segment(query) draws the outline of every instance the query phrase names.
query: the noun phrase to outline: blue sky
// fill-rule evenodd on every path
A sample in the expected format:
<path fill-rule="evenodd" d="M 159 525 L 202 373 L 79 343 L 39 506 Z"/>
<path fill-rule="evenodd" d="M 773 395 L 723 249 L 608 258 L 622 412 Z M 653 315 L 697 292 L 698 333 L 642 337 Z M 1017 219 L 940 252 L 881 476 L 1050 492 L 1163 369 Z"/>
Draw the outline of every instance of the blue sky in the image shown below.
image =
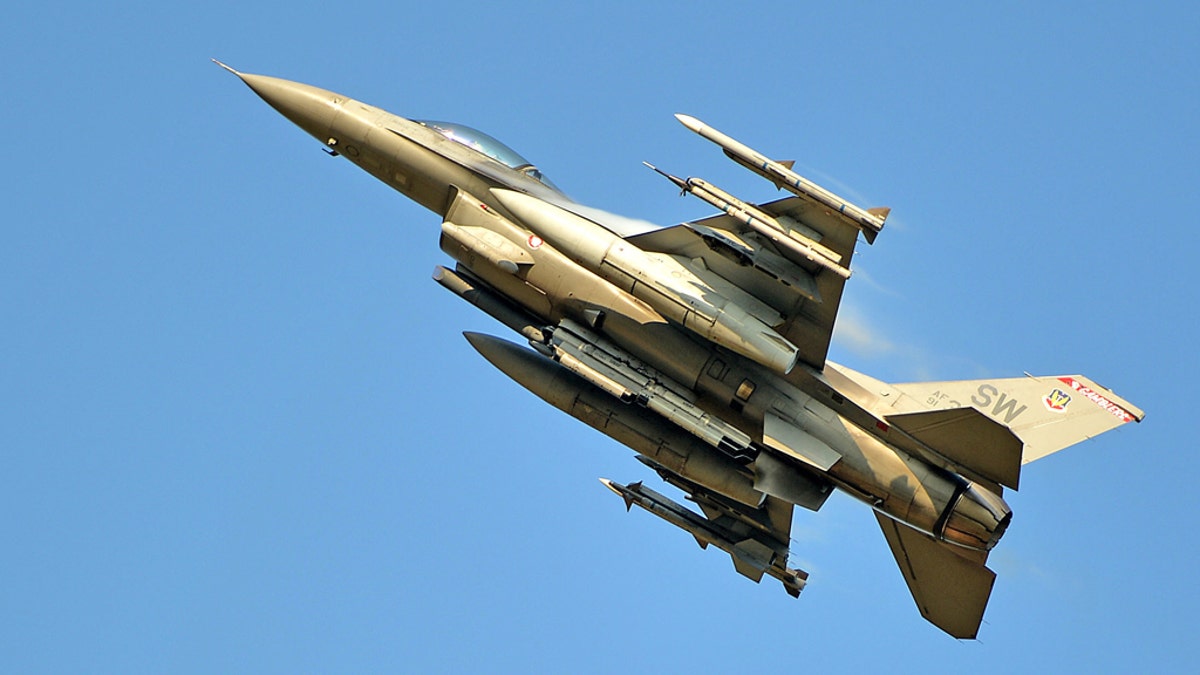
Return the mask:
<path fill-rule="evenodd" d="M 759 3 L 751 10 L 717 2 L 500 5 L 464 2 L 229 3 L 205 2 L 10 6 L 0 31 L 7 157 L 0 171 L 6 214 L 0 225 L 0 518 L 0 669 L 9 672 L 279 672 L 942 671 L 1188 671 L 1199 598 L 1194 570 L 1195 385 L 1195 282 L 1200 12 L 1190 3 L 1098 4 L 1083 11 L 1055 3 Z M 671 118 L 684 111 L 783 159 L 823 185 L 894 213 L 875 245 L 860 250 L 833 359 L 891 381 L 1085 373 L 1147 410 L 1148 419 L 1026 467 L 1011 529 L 991 559 L 999 576 L 979 642 L 957 643 L 921 620 L 867 507 L 837 495 L 818 513 L 796 512 L 793 552 L 811 582 L 798 602 L 769 579 L 758 587 L 734 573 L 729 558 L 642 512 L 629 513 L 595 478 L 653 479 L 626 449 L 538 401 L 475 355 L 459 333 L 503 329 L 428 279 L 438 263 L 437 218 L 321 148 L 208 60 L 322 86 L 411 117 L 460 121 L 490 132 L 534 161 L 582 202 L 669 225 L 708 213 L 639 164 L 645 159 L 679 175 L 700 175 L 749 200 L 777 194 Z"/>

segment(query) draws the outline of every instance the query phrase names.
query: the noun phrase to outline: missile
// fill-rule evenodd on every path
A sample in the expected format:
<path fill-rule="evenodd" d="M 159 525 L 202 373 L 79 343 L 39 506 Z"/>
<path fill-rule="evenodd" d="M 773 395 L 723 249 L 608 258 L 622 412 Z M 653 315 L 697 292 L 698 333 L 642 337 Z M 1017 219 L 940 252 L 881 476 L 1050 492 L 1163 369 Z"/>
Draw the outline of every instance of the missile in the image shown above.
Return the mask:
<path fill-rule="evenodd" d="M 683 179 L 665 172 L 646 162 L 642 164 L 667 178 L 683 190 L 699 198 L 732 217 L 787 251 L 832 272 L 847 280 L 852 272 L 840 264 L 841 256 L 806 236 L 785 226 L 777 219 L 754 206 L 739 199 L 702 179 L 691 177 Z"/>
<path fill-rule="evenodd" d="M 646 408 L 622 403 L 607 393 L 577 377 L 561 365 L 534 352 L 507 341 L 480 333 L 463 333 L 471 345 L 494 366 L 540 398 L 644 456 L 658 466 L 713 493 L 753 509 L 760 508 L 766 496 L 754 488 L 754 475 L 744 467 Z"/>
<path fill-rule="evenodd" d="M 787 164 L 773 160 L 691 116 L 683 114 L 674 115 L 685 127 L 720 146 L 727 155 L 736 162 L 796 195 L 819 203 L 862 231 L 868 243 L 872 243 L 883 227 L 890 210 L 886 207 L 866 209 L 857 206 L 795 173 Z"/>
<path fill-rule="evenodd" d="M 600 482 L 624 500 L 628 511 L 635 505 L 668 522 L 692 534 L 703 549 L 712 544 L 730 555 L 738 572 L 756 582 L 760 581 L 764 573 L 780 580 L 789 594 L 796 598 L 807 583 L 808 572 L 787 567 L 787 550 L 766 544 L 756 537 L 736 534 L 727 528 L 688 509 L 659 493 L 646 487 L 639 482 L 624 485 L 601 477 Z"/>

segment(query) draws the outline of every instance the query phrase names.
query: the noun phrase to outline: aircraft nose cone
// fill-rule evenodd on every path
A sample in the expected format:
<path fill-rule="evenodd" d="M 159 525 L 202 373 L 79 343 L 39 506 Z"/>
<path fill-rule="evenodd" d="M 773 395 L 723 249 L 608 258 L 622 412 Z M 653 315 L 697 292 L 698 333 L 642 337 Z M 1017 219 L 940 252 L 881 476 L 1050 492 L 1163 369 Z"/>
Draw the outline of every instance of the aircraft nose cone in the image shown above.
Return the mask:
<path fill-rule="evenodd" d="M 345 98 L 333 92 L 301 83 L 273 77 L 242 73 L 218 61 L 213 61 L 238 77 L 260 97 L 276 110 L 295 124 L 322 142 L 326 142 L 329 137 L 332 123 Z"/>

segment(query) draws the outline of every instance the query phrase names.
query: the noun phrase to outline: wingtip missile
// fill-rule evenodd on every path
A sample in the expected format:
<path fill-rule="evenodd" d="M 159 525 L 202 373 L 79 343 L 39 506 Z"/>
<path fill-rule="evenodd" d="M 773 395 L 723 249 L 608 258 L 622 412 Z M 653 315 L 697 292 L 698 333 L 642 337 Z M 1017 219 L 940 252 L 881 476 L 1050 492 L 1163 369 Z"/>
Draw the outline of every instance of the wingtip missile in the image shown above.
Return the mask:
<path fill-rule="evenodd" d="M 890 209 L 864 209 L 855 205 L 795 173 L 788 163 L 774 160 L 689 115 L 675 114 L 676 118 L 690 130 L 721 147 L 725 154 L 739 164 L 770 181 L 778 187 L 785 189 L 800 197 L 817 202 L 863 232 L 868 243 L 872 243 L 883 226 Z"/>

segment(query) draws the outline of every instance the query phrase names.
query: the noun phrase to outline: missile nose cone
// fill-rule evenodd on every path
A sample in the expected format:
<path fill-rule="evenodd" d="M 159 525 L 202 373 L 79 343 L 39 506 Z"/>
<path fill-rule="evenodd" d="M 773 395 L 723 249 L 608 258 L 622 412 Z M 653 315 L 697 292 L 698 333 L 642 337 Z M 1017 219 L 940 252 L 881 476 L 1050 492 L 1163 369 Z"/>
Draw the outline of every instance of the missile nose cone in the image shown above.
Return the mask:
<path fill-rule="evenodd" d="M 701 128 L 705 127 L 706 125 L 696 118 L 685 114 L 676 114 L 675 118 L 687 128 L 694 132 L 699 133 Z"/>
<path fill-rule="evenodd" d="M 619 484 L 605 478 L 599 478 L 600 482 L 606 487 L 616 494 L 622 497 L 627 507 L 627 511 L 631 510 L 633 503 L 633 497 L 629 494 L 628 487 Z"/>
<path fill-rule="evenodd" d="M 243 73 L 213 58 L 214 63 L 241 79 L 247 86 L 272 107 L 295 124 L 324 143 L 329 141 L 329 135 L 333 120 L 345 100 L 342 96 L 329 91 L 308 85 L 279 78 Z"/>

